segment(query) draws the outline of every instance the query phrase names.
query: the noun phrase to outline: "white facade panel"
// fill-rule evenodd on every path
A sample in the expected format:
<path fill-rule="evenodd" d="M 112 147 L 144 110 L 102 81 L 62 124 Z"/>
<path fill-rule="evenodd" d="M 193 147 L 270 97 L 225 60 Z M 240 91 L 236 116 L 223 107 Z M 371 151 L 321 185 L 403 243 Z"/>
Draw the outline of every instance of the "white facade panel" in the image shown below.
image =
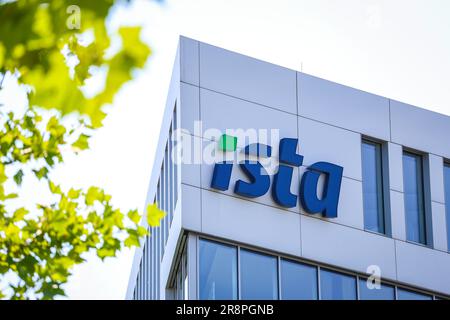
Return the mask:
<path fill-rule="evenodd" d="M 399 144 L 422 151 L 436 154 L 450 159 L 450 150 L 448 140 L 450 136 L 450 118 L 446 116 L 415 107 L 407 104 L 395 101 L 391 101 L 391 127 L 392 141 Z"/>
<path fill-rule="evenodd" d="M 203 131 L 210 129 L 224 133 L 227 129 L 260 130 L 260 129 L 267 130 L 279 130 L 280 137 L 286 137 L 297 138 L 296 116 L 249 102 L 207 90 L 201 88 L 200 95 L 201 116 L 203 123 Z"/>
<path fill-rule="evenodd" d="M 446 209 L 444 204 L 436 202 L 432 202 L 432 221 L 433 243 L 433 248 L 447 252 L 448 251 L 447 236 L 446 212 Z"/>
<path fill-rule="evenodd" d="M 375 265 L 380 267 L 383 277 L 396 280 L 395 261 L 395 255 L 394 240 L 389 238 L 333 223 L 325 223 L 321 220 L 303 215 L 301 217 L 302 257 L 339 267 L 366 273 L 369 266 Z"/>
<path fill-rule="evenodd" d="M 199 188 L 188 185 L 182 184 L 181 187 L 181 203 L 183 212 L 182 217 L 182 224 L 183 228 L 193 231 L 201 232 L 201 191 Z"/>
<path fill-rule="evenodd" d="M 443 158 L 439 156 L 433 154 L 429 154 L 428 159 L 430 174 L 430 184 L 431 200 L 436 202 L 445 203 L 444 177 L 444 173 L 443 164 L 444 166 Z"/>
<path fill-rule="evenodd" d="M 389 114 L 389 99 L 335 83 L 302 73 L 298 73 L 299 115 L 320 121 L 387 141 L 390 141 Z"/>
<path fill-rule="evenodd" d="M 200 120 L 200 106 L 199 102 L 200 98 L 199 87 L 188 84 L 181 82 L 180 85 L 180 105 L 182 105 L 182 108 L 180 108 L 181 128 L 188 131 L 190 134 L 194 134 L 194 129 L 195 122 Z"/>
<path fill-rule="evenodd" d="M 389 179 L 390 189 L 398 191 L 403 193 L 403 150 L 401 145 L 396 144 L 392 143 L 388 143 L 389 171 Z"/>
<path fill-rule="evenodd" d="M 199 86 L 199 42 L 195 40 L 184 37 L 180 37 L 179 49 L 180 51 L 180 77 L 182 82 L 184 82 Z"/>
<path fill-rule="evenodd" d="M 230 239 L 250 245 L 256 246 L 283 253 L 301 256 L 300 235 L 300 215 L 288 211 L 275 209 L 275 208 L 249 201 L 244 201 L 238 198 L 206 190 L 202 190 L 202 232 L 209 235 Z"/>
<path fill-rule="evenodd" d="M 392 237 L 396 239 L 406 240 L 406 221 L 405 214 L 404 197 L 403 193 L 396 191 L 391 190 L 390 193 L 391 209 L 390 213 L 391 217 Z"/>
<path fill-rule="evenodd" d="M 181 166 L 181 182 L 187 184 L 195 186 L 200 186 L 201 182 L 201 168 L 202 154 L 194 154 L 193 149 L 198 149 L 202 150 L 203 142 L 202 138 L 185 133 L 181 134 L 181 146 L 183 149 L 183 156 Z M 183 147 L 186 146 L 186 148 Z"/>
<path fill-rule="evenodd" d="M 209 89 L 278 109 L 293 114 L 297 114 L 296 91 L 296 72 L 279 66 L 264 62 L 242 55 L 209 45 L 200 43 L 200 86 Z"/>
<path fill-rule="evenodd" d="M 415 285 L 426 289 L 435 290 L 450 295 L 450 278 L 448 275 L 450 268 L 450 255 L 447 253 L 414 244 L 401 241 L 396 241 L 397 272 L 399 281 L 409 284 Z"/>
<path fill-rule="evenodd" d="M 361 135 L 353 132 L 301 117 L 298 118 L 300 152 L 304 157 L 303 165 L 310 165 L 319 161 L 324 161 L 333 163 L 342 166 L 344 169 L 343 176 L 362 181 L 361 158 Z"/>

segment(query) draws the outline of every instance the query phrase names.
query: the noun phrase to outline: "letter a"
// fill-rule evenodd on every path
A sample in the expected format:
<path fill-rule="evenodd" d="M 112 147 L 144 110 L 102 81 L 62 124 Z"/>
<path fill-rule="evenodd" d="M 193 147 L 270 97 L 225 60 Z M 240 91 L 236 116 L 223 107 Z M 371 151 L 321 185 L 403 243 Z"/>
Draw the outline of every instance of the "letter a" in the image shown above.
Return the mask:
<path fill-rule="evenodd" d="M 317 162 L 310 166 L 303 176 L 301 181 L 300 190 L 300 198 L 301 204 L 306 211 L 311 214 L 318 213 L 322 213 L 323 216 L 329 218 L 333 218 L 337 217 L 337 211 L 340 191 L 343 171 L 342 167 L 326 162 Z M 326 175 L 322 195 L 319 199 L 317 195 L 317 190 L 319 178 L 322 173 Z"/>

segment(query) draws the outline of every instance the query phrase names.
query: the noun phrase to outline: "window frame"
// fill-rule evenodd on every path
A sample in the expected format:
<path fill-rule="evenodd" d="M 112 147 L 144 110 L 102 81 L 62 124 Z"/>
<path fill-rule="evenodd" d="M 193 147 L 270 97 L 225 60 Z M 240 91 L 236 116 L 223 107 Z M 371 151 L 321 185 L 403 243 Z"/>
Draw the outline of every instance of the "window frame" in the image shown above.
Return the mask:
<path fill-rule="evenodd" d="M 269 300 L 280 300 L 280 259 L 278 255 L 271 254 L 255 250 L 248 248 L 244 247 L 238 251 L 239 255 L 238 266 L 238 285 L 240 289 L 239 292 L 239 300 L 254 300 L 254 298 L 246 299 L 242 298 L 242 260 L 242 252 L 246 252 L 253 255 L 263 256 L 266 258 L 273 259 L 275 263 L 275 277 L 276 287 L 274 292 L 276 295 L 276 299 L 266 299 Z"/>
<path fill-rule="evenodd" d="M 445 208 L 446 229 L 447 241 L 447 252 L 450 252 L 450 203 L 448 203 L 447 199 L 450 199 L 450 187 L 446 189 L 446 185 L 450 186 L 450 181 L 447 184 L 446 179 L 446 170 L 449 170 L 450 173 L 450 161 L 448 160 L 444 160 L 443 167 L 444 190 Z M 450 180 L 450 175 L 449 174 L 449 178 Z"/>
<path fill-rule="evenodd" d="M 388 164 L 386 143 L 382 141 L 364 136 L 361 139 L 361 168 L 363 169 L 364 162 L 363 161 L 363 146 L 364 144 L 376 146 L 377 150 L 377 170 L 376 174 L 379 185 L 377 185 L 377 201 L 379 208 L 377 215 L 378 222 L 382 221 L 381 225 L 383 229 L 377 231 L 366 229 L 366 213 L 364 209 L 364 203 L 365 199 L 364 190 L 364 180 L 362 176 L 362 186 L 363 190 L 362 194 L 363 198 L 363 208 L 364 230 L 370 232 L 387 236 L 391 236 L 390 217 L 390 209 L 389 204 L 390 200 L 389 195 L 389 189 Z"/>
<path fill-rule="evenodd" d="M 282 257 L 284 256 L 279 256 L 278 263 L 278 273 L 279 283 L 278 287 L 279 289 L 279 293 L 278 295 L 280 300 L 290 300 L 288 299 L 284 299 L 284 295 L 282 290 L 283 288 L 282 278 L 283 274 L 283 261 L 286 263 L 297 264 L 302 266 L 305 267 L 313 269 L 315 272 L 314 283 L 315 281 L 315 293 L 316 299 L 310 299 L 313 300 L 319 300 L 319 290 L 320 292 L 319 285 L 320 285 L 317 280 L 318 279 L 320 270 L 318 266 L 313 264 L 309 264 L 296 260 L 290 258 Z"/>
<path fill-rule="evenodd" d="M 404 291 L 402 292 L 410 293 L 414 295 L 418 295 L 426 297 L 430 298 L 428 299 L 417 299 L 426 301 L 431 300 L 435 300 L 436 295 L 428 293 L 426 293 L 422 291 L 417 291 L 413 289 L 402 286 L 396 286 L 395 291 L 396 291 L 395 298 L 396 301 L 414 301 L 416 300 L 406 299 L 399 299 L 399 292 Z"/>
<path fill-rule="evenodd" d="M 397 296 L 397 291 L 398 285 L 391 283 L 388 281 L 382 280 L 379 285 L 392 288 L 393 292 L 393 299 L 383 299 L 383 301 L 392 301 L 396 300 Z M 358 292 L 358 300 L 364 301 L 368 301 L 372 300 L 373 301 L 375 299 L 362 299 L 361 296 L 361 292 L 360 283 L 363 281 L 367 281 L 369 278 L 369 276 L 365 275 L 367 276 L 358 276 L 357 278 Z"/>
<path fill-rule="evenodd" d="M 236 247 L 237 251 L 237 285 L 238 295 L 237 300 L 241 300 L 240 289 L 240 251 L 241 249 L 253 251 L 259 253 L 274 256 L 279 260 L 284 259 L 303 264 L 317 268 L 317 288 L 318 300 L 322 300 L 320 284 L 320 271 L 322 268 L 327 270 L 332 271 L 346 275 L 352 276 L 356 278 L 356 284 L 357 300 L 361 300 L 358 283 L 359 279 L 365 279 L 369 276 L 367 274 L 338 267 L 319 262 L 306 259 L 284 253 L 281 253 L 270 250 L 222 238 L 194 232 L 189 232 L 189 234 L 195 237 L 195 249 L 187 253 L 188 255 L 192 254 L 196 256 L 195 259 L 198 267 L 199 263 L 199 244 L 201 239 L 227 245 Z M 398 289 L 406 290 L 440 299 L 446 300 L 450 300 L 450 297 L 434 291 L 427 291 L 421 288 L 413 286 L 407 286 L 389 279 L 382 279 L 381 282 L 384 285 L 388 285 L 394 287 L 395 291 L 395 300 L 397 300 L 397 293 Z M 195 273 L 196 280 L 195 286 L 197 287 L 195 299 L 199 299 L 199 291 L 198 287 L 199 283 L 199 269 L 197 266 Z M 281 290 L 281 286 L 279 286 L 279 291 Z M 280 274 L 278 274 L 278 278 L 280 278 Z M 281 296 L 279 293 L 279 299 Z"/>
<path fill-rule="evenodd" d="M 429 196 L 427 196 L 427 182 L 426 178 L 427 176 L 426 170 L 428 167 L 426 160 L 426 154 L 409 148 L 404 147 L 402 151 L 402 163 L 403 187 L 405 222 L 406 241 L 418 245 L 431 247 L 433 242 L 432 239 L 432 230 L 430 230 L 431 225 L 430 216 L 430 211 L 428 207 L 429 200 Z M 419 210 L 422 210 L 422 217 L 419 216 L 419 228 L 423 228 L 423 242 L 420 241 L 420 236 L 421 230 L 419 230 L 419 241 L 408 239 L 408 218 L 406 205 L 405 178 L 405 173 L 404 164 L 405 156 L 413 157 L 417 160 L 416 172 L 420 185 L 416 185 L 418 192 L 418 197 L 421 202 L 419 205 Z M 428 180 L 428 187 L 429 185 L 429 178 Z M 421 221 L 423 225 L 420 226 Z"/>
<path fill-rule="evenodd" d="M 345 272 L 337 271 L 336 269 L 325 267 L 321 267 L 319 271 L 320 273 L 320 282 L 319 284 L 321 288 L 320 290 L 321 292 L 320 300 L 326 301 L 335 300 L 343 301 L 346 300 L 351 301 L 355 301 L 359 300 L 359 288 L 358 284 L 359 278 L 357 274 L 350 274 Z M 354 291 L 354 299 L 345 299 L 347 298 L 339 299 L 323 299 L 322 280 L 322 272 L 333 274 L 336 276 L 340 276 L 344 278 L 351 278 L 353 281 L 354 287 L 352 291 Z"/>
<path fill-rule="evenodd" d="M 197 256 L 196 263 L 197 261 L 196 274 L 196 284 L 197 298 L 200 299 L 200 289 L 201 291 L 200 282 L 201 275 L 200 272 L 200 258 L 201 260 L 200 253 L 200 246 L 202 241 L 224 247 L 229 247 L 235 249 L 234 256 L 235 254 L 236 271 L 235 269 L 237 279 L 234 279 L 236 287 L 236 296 L 235 300 L 241 300 L 240 291 L 240 246 L 215 239 L 211 238 L 203 237 L 197 237 L 196 242 L 196 252 Z M 188 256 L 189 252 L 186 253 Z"/>

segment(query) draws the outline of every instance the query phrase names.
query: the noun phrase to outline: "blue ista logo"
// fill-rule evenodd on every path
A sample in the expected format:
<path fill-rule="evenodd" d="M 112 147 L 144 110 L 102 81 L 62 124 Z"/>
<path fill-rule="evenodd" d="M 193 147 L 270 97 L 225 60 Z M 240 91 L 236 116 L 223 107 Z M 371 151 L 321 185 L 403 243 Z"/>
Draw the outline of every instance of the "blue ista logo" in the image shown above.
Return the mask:
<path fill-rule="evenodd" d="M 279 145 L 279 164 L 278 169 L 273 178 L 271 193 L 274 201 L 281 206 L 287 208 L 295 207 L 298 200 L 306 212 L 313 214 L 321 213 L 324 217 L 331 218 L 337 217 L 338 205 L 343 171 L 343 167 L 327 162 L 316 162 L 307 168 L 301 179 L 298 196 L 290 192 L 291 182 L 293 177 L 294 167 L 300 167 L 303 163 L 303 156 L 296 153 L 298 139 L 290 138 L 282 138 Z M 253 198 L 261 197 L 270 190 L 270 177 L 266 170 L 259 161 L 251 160 L 244 160 L 238 164 L 249 181 L 237 180 L 234 186 L 234 193 L 244 197 Z M 234 162 L 224 161 L 215 164 L 211 183 L 211 188 L 224 191 L 229 189 L 231 176 Z M 244 152 L 247 156 L 252 154 L 258 157 L 271 157 L 272 150 L 271 146 L 257 143 L 249 145 L 244 148 Z M 219 147 L 224 151 L 236 151 L 237 138 L 223 135 L 219 142 Z M 324 174 L 324 182 L 321 194 L 317 194 L 319 179 Z"/>

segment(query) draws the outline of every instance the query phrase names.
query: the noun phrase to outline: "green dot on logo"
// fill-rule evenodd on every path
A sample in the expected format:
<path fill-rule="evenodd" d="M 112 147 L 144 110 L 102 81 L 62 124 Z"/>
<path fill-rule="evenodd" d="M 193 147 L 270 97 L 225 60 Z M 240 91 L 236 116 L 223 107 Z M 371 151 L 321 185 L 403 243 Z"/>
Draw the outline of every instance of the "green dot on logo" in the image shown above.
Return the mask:
<path fill-rule="evenodd" d="M 226 151 L 236 151 L 237 145 L 237 137 L 232 136 L 224 134 L 220 137 L 219 142 L 219 150 Z"/>

